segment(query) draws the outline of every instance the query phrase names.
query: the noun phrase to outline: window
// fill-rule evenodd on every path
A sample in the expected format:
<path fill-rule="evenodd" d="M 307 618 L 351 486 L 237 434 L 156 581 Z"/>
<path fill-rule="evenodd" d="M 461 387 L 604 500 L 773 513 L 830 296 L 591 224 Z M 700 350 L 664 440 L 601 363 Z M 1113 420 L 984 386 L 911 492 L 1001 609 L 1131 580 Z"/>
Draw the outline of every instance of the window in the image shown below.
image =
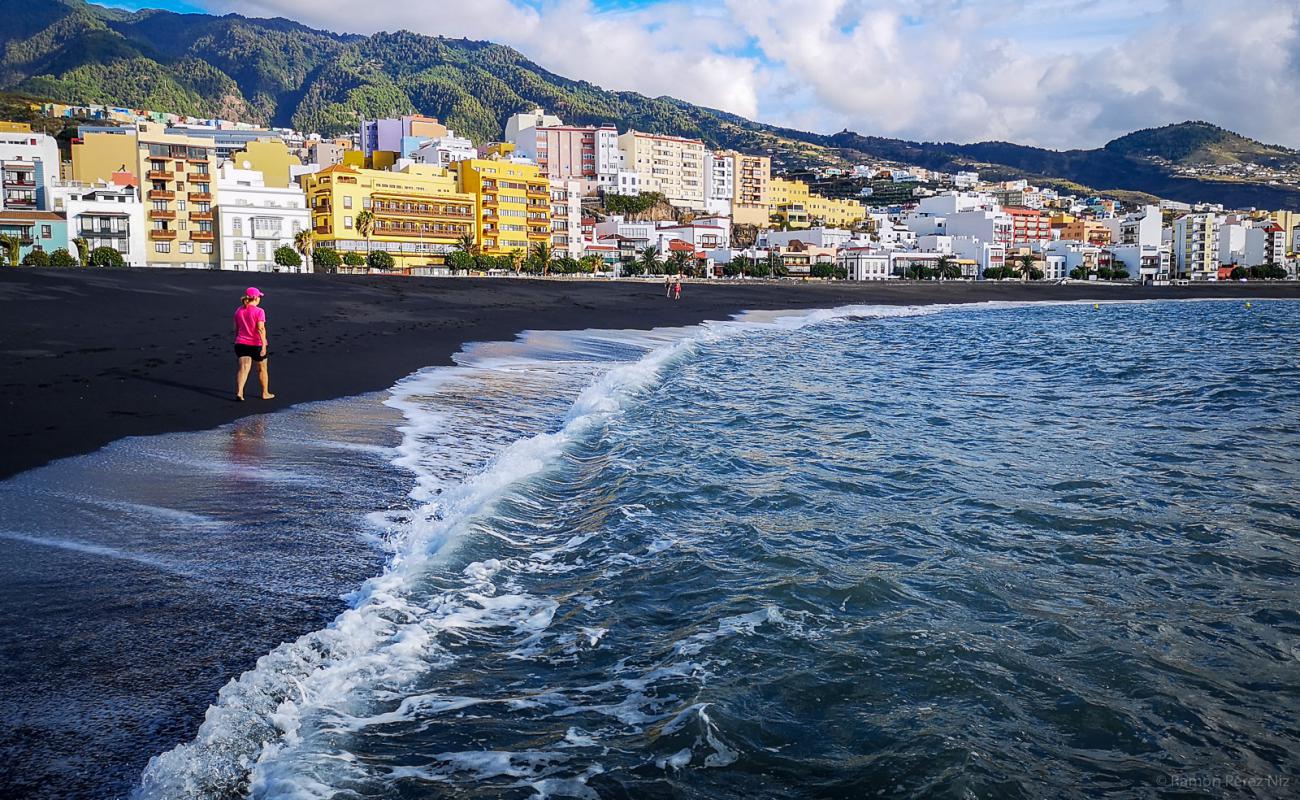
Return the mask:
<path fill-rule="evenodd" d="M 167 210 L 167 201 L 155 200 L 157 201 L 153 201 L 152 206 L 153 210 L 158 211 L 163 211 Z"/>
<path fill-rule="evenodd" d="M 188 231 L 188 225 L 187 221 L 182 220 L 178 222 L 178 230 L 183 231 Z"/>
<path fill-rule="evenodd" d="M 353 206 L 353 198 L 346 194 L 343 198 L 343 207 L 346 209 L 351 209 Z"/>
<path fill-rule="evenodd" d="M 256 242 L 256 256 L 257 260 L 266 260 L 266 242 L 261 240 Z"/>
<path fill-rule="evenodd" d="M 193 247 L 193 243 L 189 242 L 180 242 L 179 245 L 179 252 L 183 254 L 191 254 L 194 252 Z"/>
<path fill-rule="evenodd" d="M 353 218 L 350 216 L 344 216 L 344 228 L 353 228 Z"/>
<path fill-rule="evenodd" d="M 41 238 L 46 239 L 51 238 L 52 234 L 51 226 L 47 225 L 41 225 Z"/>
<path fill-rule="evenodd" d="M 171 251 L 170 243 L 162 242 L 156 242 L 154 248 L 156 253 L 170 253 Z"/>
<path fill-rule="evenodd" d="M 236 240 L 233 244 L 233 258 L 238 260 L 244 258 L 244 244 L 242 240 Z"/>
<path fill-rule="evenodd" d="M 178 200 L 178 210 L 182 212 L 186 211 L 186 200 Z"/>
<path fill-rule="evenodd" d="M 200 246 L 200 252 L 206 255 L 210 255 L 214 253 L 214 243 L 202 243 Z"/>
<path fill-rule="evenodd" d="M 372 201 L 370 197 L 363 197 L 362 202 L 363 208 L 370 209 L 372 206 Z"/>
<path fill-rule="evenodd" d="M 232 234 L 237 236 L 242 235 L 242 218 L 238 217 L 233 217 L 231 226 Z"/>

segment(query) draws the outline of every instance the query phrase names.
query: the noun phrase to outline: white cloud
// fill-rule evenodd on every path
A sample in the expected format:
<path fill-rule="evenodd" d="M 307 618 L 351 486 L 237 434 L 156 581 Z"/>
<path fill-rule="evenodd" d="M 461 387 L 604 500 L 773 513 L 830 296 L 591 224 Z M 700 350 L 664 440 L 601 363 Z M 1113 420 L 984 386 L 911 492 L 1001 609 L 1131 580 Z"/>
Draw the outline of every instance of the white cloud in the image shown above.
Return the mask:
<path fill-rule="evenodd" d="M 404 28 L 423 33 L 488 39 L 513 46 L 548 70 L 609 88 L 669 95 L 773 123 L 828 132 L 846 127 L 868 134 L 965 141 L 997 138 L 1052 147 L 1091 147 L 1136 128 L 1200 118 L 1263 140 L 1300 148 L 1300 131 L 1292 123 L 1300 98 L 1300 10 L 1286 0 L 1235 0 L 1231 4 L 1178 0 L 725 0 L 720 5 L 674 0 L 600 11 L 588 0 L 446 0 L 415 9 L 408 0 L 369 0 L 362 15 L 353 0 L 198 0 L 214 11 L 286 16 L 318 27 L 363 33 Z"/>

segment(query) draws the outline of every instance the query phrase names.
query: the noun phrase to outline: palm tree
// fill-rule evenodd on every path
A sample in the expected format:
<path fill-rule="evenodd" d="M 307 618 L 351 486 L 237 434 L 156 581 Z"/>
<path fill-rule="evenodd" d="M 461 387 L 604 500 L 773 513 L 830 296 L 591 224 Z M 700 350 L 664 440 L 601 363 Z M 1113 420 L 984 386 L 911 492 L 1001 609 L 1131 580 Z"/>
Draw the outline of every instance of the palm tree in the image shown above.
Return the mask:
<path fill-rule="evenodd" d="M 647 246 L 641 251 L 639 261 L 644 274 L 657 274 L 660 267 L 660 262 L 658 258 L 658 250 L 653 246 Z"/>
<path fill-rule="evenodd" d="M 72 239 L 78 253 L 79 264 L 83 267 L 87 266 L 89 253 L 89 243 L 85 238 L 79 237 Z"/>
<path fill-rule="evenodd" d="M 459 237 L 457 241 L 456 247 L 460 250 L 468 255 L 473 256 L 477 254 L 478 246 L 476 239 L 472 233 L 466 233 Z"/>
<path fill-rule="evenodd" d="M 671 253 L 669 259 L 669 264 L 675 269 L 677 274 L 689 273 L 688 268 L 690 257 L 685 251 L 678 250 Z"/>
<path fill-rule="evenodd" d="M 374 224 L 374 216 L 372 212 L 368 210 L 363 210 L 355 217 L 355 230 L 365 239 L 366 243 L 367 261 L 369 260 L 370 248 L 370 238 Z"/>
<path fill-rule="evenodd" d="M 314 241 L 311 229 L 305 229 L 297 232 L 294 236 L 294 249 L 302 256 L 304 264 L 310 269 L 312 261 L 312 255 L 314 248 Z"/>
<path fill-rule="evenodd" d="M 599 255 L 594 254 L 590 254 L 582 257 L 579 262 L 583 272 L 589 273 L 593 273 L 601 269 L 604 261 Z"/>
<path fill-rule="evenodd" d="M 524 251 L 518 248 L 512 248 L 507 255 L 512 269 L 517 277 L 519 274 L 521 265 L 524 258 Z"/>
<path fill-rule="evenodd" d="M 20 260 L 20 253 L 21 243 L 17 236 L 0 234 L 0 252 L 9 266 L 19 266 Z"/>
<path fill-rule="evenodd" d="M 1028 281 L 1034 268 L 1034 256 L 1027 254 L 1016 257 L 1019 264 L 1018 270 L 1023 280 Z"/>
<path fill-rule="evenodd" d="M 935 273 L 936 279 L 941 281 L 952 277 L 952 270 L 955 265 L 952 258 L 946 254 L 940 256 L 935 265 Z M 957 277 L 960 277 L 960 268 L 957 268 Z"/>
<path fill-rule="evenodd" d="M 554 257 L 551 247 L 548 242 L 538 242 L 533 246 L 531 255 L 535 265 L 539 268 L 542 275 L 547 276 Z"/>

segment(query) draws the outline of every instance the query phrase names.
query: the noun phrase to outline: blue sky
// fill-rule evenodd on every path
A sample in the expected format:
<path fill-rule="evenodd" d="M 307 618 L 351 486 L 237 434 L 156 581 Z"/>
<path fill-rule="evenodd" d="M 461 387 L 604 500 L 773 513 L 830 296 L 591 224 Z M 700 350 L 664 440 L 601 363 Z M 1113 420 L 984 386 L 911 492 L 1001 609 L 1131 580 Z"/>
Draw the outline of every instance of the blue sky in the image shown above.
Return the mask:
<path fill-rule="evenodd" d="M 1295 3 L 1277 0 L 873 0 L 441 0 L 418 7 L 409 0 L 368 0 L 364 15 L 351 0 L 114 0 L 109 6 L 288 17 L 312 26 L 358 34 L 405 27 L 422 33 L 488 39 L 512 46 L 551 71 L 614 89 L 673 96 L 780 125 L 830 132 L 847 127 L 865 133 L 929 140 L 969 141 L 1002 139 L 1057 148 L 1097 146 L 1132 129 L 1201 118 L 1263 140 L 1300 148 L 1300 130 L 1292 122 L 1300 101 L 1300 11 Z"/>

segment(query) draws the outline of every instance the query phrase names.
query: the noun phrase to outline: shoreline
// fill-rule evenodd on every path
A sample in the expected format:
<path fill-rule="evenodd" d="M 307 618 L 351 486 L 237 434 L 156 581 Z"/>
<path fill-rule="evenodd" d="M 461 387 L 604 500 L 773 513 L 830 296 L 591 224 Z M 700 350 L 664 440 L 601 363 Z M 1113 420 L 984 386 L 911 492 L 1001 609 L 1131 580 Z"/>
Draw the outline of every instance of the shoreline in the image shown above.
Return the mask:
<path fill-rule="evenodd" d="M 425 278 L 270 274 L 148 269 L 114 270 L 10 270 L 0 271 L 0 296 L 9 312 L 0 323 L 0 361 L 7 406 L 1 431 L 0 480 L 64 457 L 88 453 L 124 437 L 209 429 L 246 417 L 305 403 L 383 391 L 421 368 L 451 365 L 453 355 L 472 342 L 510 341 L 526 330 L 650 329 L 729 319 L 745 311 L 798 311 L 848 305 L 956 305 L 992 301 L 1097 301 L 1181 299 L 1300 299 L 1300 283 L 1212 284 L 1170 287 L 943 282 L 689 282 L 679 302 L 664 298 L 661 281 L 512 278 Z M 267 295 L 273 401 L 256 400 L 255 376 L 246 403 L 234 402 L 230 319 L 245 286 L 258 285 Z"/>

